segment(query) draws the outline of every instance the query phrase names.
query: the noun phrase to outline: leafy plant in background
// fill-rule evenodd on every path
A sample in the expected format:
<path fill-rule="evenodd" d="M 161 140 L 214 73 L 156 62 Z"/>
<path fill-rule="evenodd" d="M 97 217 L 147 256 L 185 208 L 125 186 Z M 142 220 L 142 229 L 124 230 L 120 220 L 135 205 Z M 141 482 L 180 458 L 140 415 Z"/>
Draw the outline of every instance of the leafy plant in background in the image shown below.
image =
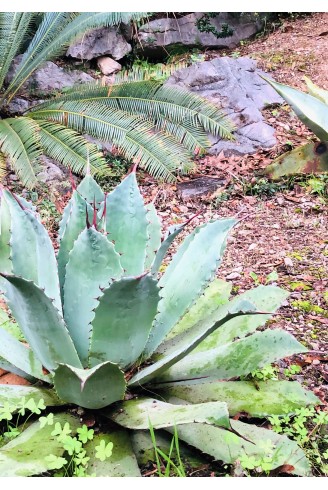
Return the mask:
<path fill-rule="evenodd" d="M 109 170 L 104 159 L 97 146 L 89 142 L 81 135 L 86 133 L 101 141 L 110 141 L 127 158 L 135 160 L 152 175 L 173 181 L 177 172 L 187 172 L 192 168 L 191 155 L 202 151 L 209 146 L 207 132 L 230 138 L 232 126 L 216 106 L 193 94 L 162 85 L 164 76 L 168 76 L 169 70 L 162 70 L 162 81 L 140 69 L 126 75 L 119 75 L 108 87 L 96 82 L 67 90 L 63 96 L 55 97 L 25 112 L 23 116 L 16 117 L 11 112 L 10 103 L 16 95 L 24 93 L 25 86 L 33 72 L 45 62 L 65 53 L 67 46 L 90 29 L 101 26 L 110 26 L 142 18 L 145 13 L 113 12 L 96 13 L 48 12 L 41 15 L 41 22 L 35 27 L 38 14 L 31 12 L 2 12 L 0 17 L 0 168 L 2 175 L 6 173 L 6 165 L 8 161 L 25 186 L 32 188 L 36 183 L 41 155 L 45 154 L 69 167 L 73 172 L 84 173 L 88 154 L 92 173 L 105 173 Z M 15 57 L 25 49 L 26 42 L 27 47 L 10 83 L 6 86 L 6 78 Z"/>
<path fill-rule="evenodd" d="M 205 12 L 196 22 L 196 26 L 200 32 L 211 33 L 217 38 L 224 38 L 231 37 L 234 32 L 232 28 L 226 23 L 222 23 L 220 32 L 213 24 L 211 24 L 211 20 L 219 15 L 219 12 Z"/>
<path fill-rule="evenodd" d="M 90 175 L 86 176 L 75 190 L 63 213 L 59 231 L 59 250 L 56 258 L 51 241 L 33 206 L 24 199 L 4 190 L 1 201 L 0 269 L 6 301 L 28 344 L 19 341 L 6 330 L 0 329 L 0 367 L 21 375 L 37 385 L 31 387 L 0 385 L 0 406 L 13 405 L 18 397 L 33 398 L 36 404 L 42 399 L 47 407 L 57 406 L 54 423 L 70 424 L 72 438 L 80 426 L 80 420 L 66 409 L 71 404 L 92 410 L 116 424 L 108 435 L 101 429 L 85 449 L 93 472 L 100 476 L 136 476 L 140 473 L 136 459 L 144 452 L 145 432 L 150 428 L 172 432 L 178 426 L 180 440 L 219 460 L 232 464 L 243 453 L 256 457 L 264 455 L 259 441 L 269 439 L 274 447 L 272 466 L 276 468 L 288 462 L 296 475 L 310 474 L 310 466 L 301 450 L 285 436 L 229 417 L 245 411 L 251 417 L 265 417 L 273 414 L 280 415 L 287 402 L 291 414 L 300 407 L 316 404 L 318 399 L 296 382 L 269 380 L 255 384 L 250 381 L 235 380 L 279 359 L 306 350 L 293 336 L 282 330 L 257 331 L 286 298 L 287 292 L 272 286 L 260 286 L 229 301 L 231 285 L 214 278 L 224 250 L 228 233 L 237 222 L 233 219 L 222 219 L 201 225 L 185 238 L 159 280 L 158 272 L 172 242 L 185 228 L 183 224 L 172 228 L 162 241 L 160 221 L 152 204 L 145 206 L 133 170 L 112 193 L 105 195 Z M 25 476 L 43 473 L 52 468 L 46 457 L 49 453 L 62 458 L 62 448 L 52 436 L 53 427 L 33 422 L 20 435 L 0 449 L 0 476 Z M 108 461 L 95 462 L 91 455 L 94 447 L 101 439 L 114 444 L 113 454 Z"/>
<path fill-rule="evenodd" d="M 304 173 L 309 174 L 328 171 L 328 91 L 322 89 L 316 85 L 309 79 L 306 76 L 305 79 L 309 93 L 307 94 L 286 85 L 281 84 L 265 78 L 286 101 L 291 107 L 302 122 L 317 136 L 320 141 L 315 143 L 312 142 L 297 148 L 286 154 L 279 157 L 270 165 L 265 169 L 265 173 L 275 180 L 282 176 L 299 173 Z"/>

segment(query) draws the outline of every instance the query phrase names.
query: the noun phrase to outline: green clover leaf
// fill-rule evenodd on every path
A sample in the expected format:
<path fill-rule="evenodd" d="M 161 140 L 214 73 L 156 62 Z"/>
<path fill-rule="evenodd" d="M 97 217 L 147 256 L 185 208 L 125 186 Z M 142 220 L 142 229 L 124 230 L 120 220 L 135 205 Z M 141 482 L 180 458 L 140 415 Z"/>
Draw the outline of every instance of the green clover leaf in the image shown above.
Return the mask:
<path fill-rule="evenodd" d="M 78 438 L 81 442 L 85 444 L 88 440 L 92 440 L 93 439 L 94 431 L 93 429 L 88 429 L 86 425 L 84 424 L 81 428 L 77 429 L 78 437 Z"/>
<path fill-rule="evenodd" d="M 40 417 L 39 420 L 40 424 L 40 428 L 42 428 L 46 426 L 47 425 L 53 425 L 54 421 L 54 415 L 53 413 L 49 413 L 48 415 L 44 417 Z"/>
<path fill-rule="evenodd" d="M 96 451 L 95 457 L 101 461 L 104 461 L 112 455 L 113 443 L 111 442 L 107 443 L 103 440 L 101 440 L 99 445 L 95 447 Z"/>
<path fill-rule="evenodd" d="M 62 429 L 60 422 L 56 422 L 54 430 L 50 433 L 52 434 L 50 435 L 57 436 L 57 440 L 62 443 L 71 432 L 70 427 L 68 422 L 67 421 Z"/>
<path fill-rule="evenodd" d="M 66 436 L 64 440 L 63 441 L 62 440 L 64 449 L 68 452 L 69 455 L 73 455 L 74 453 L 78 453 L 81 451 L 82 447 L 82 443 L 75 437 Z"/>
<path fill-rule="evenodd" d="M 49 464 L 48 463 L 48 468 L 49 470 L 60 469 L 66 464 L 67 464 L 67 460 L 65 458 L 54 456 L 56 455 L 51 454 L 47 456 L 46 455 L 45 459 Z"/>

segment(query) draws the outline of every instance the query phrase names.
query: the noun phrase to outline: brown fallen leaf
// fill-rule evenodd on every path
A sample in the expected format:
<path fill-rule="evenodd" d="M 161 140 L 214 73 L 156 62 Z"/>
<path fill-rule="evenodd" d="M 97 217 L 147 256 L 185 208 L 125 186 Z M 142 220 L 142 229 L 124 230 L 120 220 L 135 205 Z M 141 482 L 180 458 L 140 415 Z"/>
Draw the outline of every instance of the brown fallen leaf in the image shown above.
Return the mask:
<path fill-rule="evenodd" d="M 270 472 L 270 476 L 274 476 L 278 475 L 282 473 L 290 473 L 294 471 L 294 466 L 288 464 L 284 464 L 276 468 Z"/>
<path fill-rule="evenodd" d="M 312 315 L 308 315 L 308 319 L 309 318 L 313 320 L 317 321 L 323 324 L 328 325 L 328 318 L 324 318 Z"/>

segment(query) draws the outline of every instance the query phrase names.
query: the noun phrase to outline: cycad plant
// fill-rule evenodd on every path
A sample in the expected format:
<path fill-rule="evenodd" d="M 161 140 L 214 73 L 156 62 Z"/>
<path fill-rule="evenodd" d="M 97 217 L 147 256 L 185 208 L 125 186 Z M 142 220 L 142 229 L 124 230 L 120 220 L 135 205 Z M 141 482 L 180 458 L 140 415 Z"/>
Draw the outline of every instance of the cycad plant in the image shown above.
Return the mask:
<path fill-rule="evenodd" d="M 232 463 L 243 454 L 264 457 L 268 441 L 272 451 L 272 469 L 289 463 L 295 474 L 305 475 L 310 473 L 309 463 L 300 448 L 285 436 L 278 435 L 269 430 L 229 418 L 241 412 L 250 417 L 265 417 L 272 414 L 293 413 L 296 408 L 317 402 L 317 398 L 296 382 L 280 381 L 253 382 L 238 379 L 259 368 L 286 356 L 306 351 L 305 347 L 282 329 L 259 331 L 288 294 L 277 287 L 261 286 L 229 301 L 231 286 L 214 277 L 223 254 L 228 233 L 237 222 L 233 219 L 221 219 L 201 225 L 185 238 L 167 267 L 163 263 L 171 243 L 186 226 L 176 226 L 162 239 L 160 222 L 153 204 L 144 205 L 133 170 L 114 191 L 106 196 L 89 174 L 75 190 L 63 213 L 59 233 L 59 250 L 56 256 L 49 237 L 34 209 L 24 199 L 4 190 L 1 202 L 0 268 L 6 301 L 27 342 L 20 341 L 7 331 L 0 329 L 0 367 L 26 377 L 35 387 L 0 386 L 0 418 L 5 419 L 18 398 L 41 400 L 48 406 L 57 406 L 54 421 L 63 426 L 69 421 L 73 435 L 80 425 L 78 418 L 67 412 L 76 405 L 94 411 L 95 416 L 111 420 L 107 435 L 100 431 L 99 436 L 114 442 L 114 462 L 97 469 L 99 476 L 140 476 L 136 458 L 142 453 L 147 429 L 171 431 L 177 426 L 180 439 L 218 460 Z M 52 437 L 53 428 L 35 421 L 16 439 L 0 448 L 0 476 L 27 476 L 51 470 L 47 457 L 49 445 L 58 457 L 65 451 Z M 94 446 L 85 448 L 91 459 Z"/>
<path fill-rule="evenodd" d="M 64 53 L 69 43 L 94 27 L 114 25 L 143 17 L 144 13 L 109 12 L 105 13 L 91 13 L 49 12 L 44 14 L 38 28 L 33 27 L 38 16 L 34 13 L 5 12 L 0 14 L 0 111 L 3 115 L 0 121 L 0 169 L 5 172 L 7 159 L 26 187 L 35 186 L 40 157 L 42 153 L 70 167 L 73 172 L 84 173 L 87 154 L 89 155 L 92 173 L 108 171 L 108 167 L 97 146 L 86 141 L 82 134 L 87 133 L 98 140 L 112 143 L 124 156 L 137 162 L 154 176 L 173 181 L 177 172 L 186 172 L 192 168 L 191 155 L 202 151 L 209 146 L 207 133 L 230 138 L 232 127 L 217 107 L 201 98 L 188 92 L 162 86 L 163 81 L 146 80 L 144 74 L 137 72 L 126 77 L 119 76 L 108 87 L 95 83 L 77 87 L 30 110 L 20 117 L 8 117 L 9 103 L 20 91 L 33 72 L 45 62 Z M 10 83 L 6 87 L 5 80 L 15 55 L 22 52 L 27 42 L 29 43 Z"/>
<path fill-rule="evenodd" d="M 308 94 L 302 92 L 289 86 L 285 85 L 266 79 L 286 101 L 291 107 L 299 118 L 317 137 L 320 141 L 308 143 L 295 149 L 290 152 L 279 157 L 270 165 L 265 169 L 265 173 L 275 180 L 285 175 L 301 173 L 309 174 L 327 172 L 328 170 L 328 91 L 321 88 L 316 85 L 308 78 L 304 76 L 308 91 Z"/>

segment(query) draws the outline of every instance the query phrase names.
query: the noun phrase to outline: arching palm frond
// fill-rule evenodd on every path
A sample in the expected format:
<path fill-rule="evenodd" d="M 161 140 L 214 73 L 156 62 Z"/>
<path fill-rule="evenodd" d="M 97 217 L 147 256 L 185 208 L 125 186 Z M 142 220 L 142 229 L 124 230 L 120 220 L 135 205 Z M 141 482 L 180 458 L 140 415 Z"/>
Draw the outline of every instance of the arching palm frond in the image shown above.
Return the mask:
<path fill-rule="evenodd" d="M 183 90 L 164 86 L 158 81 L 141 81 L 137 80 L 129 83 L 117 83 L 107 86 L 103 86 L 98 83 L 87 84 L 83 86 L 72 88 L 54 100 L 48 101 L 32 109 L 31 113 L 55 109 L 65 110 L 67 104 L 71 101 L 79 102 L 89 106 L 93 104 L 100 104 L 110 110 L 121 110 L 127 113 L 142 117 L 146 120 L 151 122 L 156 129 L 174 137 L 180 143 L 192 153 L 197 152 L 202 152 L 210 146 L 207 134 L 210 133 L 221 137 L 232 138 L 231 133 L 233 126 L 223 113 L 215 105 L 196 95 Z"/>
<path fill-rule="evenodd" d="M 41 120 L 37 122 L 40 128 L 40 143 L 45 154 L 68 167 L 74 172 L 79 173 L 85 173 L 88 160 L 92 174 L 107 172 L 108 166 L 105 160 L 95 144 L 90 143 L 84 138 L 76 132 L 57 123 Z"/>
<path fill-rule="evenodd" d="M 158 81 L 143 81 L 138 80 L 125 83 L 115 83 L 105 86 L 98 82 L 78 86 L 66 91 L 64 95 L 58 97 L 53 101 L 49 101 L 37 107 L 36 110 L 46 107 L 50 107 L 55 103 L 58 108 L 60 103 L 72 100 L 78 100 L 87 103 L 95 101 L 101 102 L 109 108 L 120 109 L 130 113 L 143 115 L 155 122 L 160 117 L 164 117 L 180 125 L 186 121 L 192 124 L 200 124 L 206 132 L 222 137 L 232 139 L 231 131 L 235 128 L 218 107 L 202 97 L 179 88 L 163 85 Z"/>
<path fill-rule="evenodd" d="M 40 168 L 38 164 L 41 153 L 40 141 L 37 123 L 28 117 L 20 117 L 18 118 L 9 118 L 4 120 L 0 120 L 0 152 L 4 155 L 9 158 L 13 168 L 24 184 L 28 187 L 33 187 L 36 183 L 36 173 Z"/>
<path fill-rule="evenodd" d="M 36 33 L 30 47 L 24 56 L 18 68 L 15 76 L 5 93 L 5 97 L 10 101 L 24 83 L 39 66 L 46 61 L 64 53 L 69 44 L 80 37 L 87 31 L 97 27 L 117 25 L 121 22 L 128 22 L 132 19 L 137 19 L 147 14 L 144 13 L 132 12 L 87 12 L 79 13 L 57 12 L 47 12 L 44 16 L 43 20 Z"/>
<path fill-rule="evenodd" d="M 186 172 L 191 169 L 190 156 L 176 140 L 168 135 L 154 131 L 154 126 L 139 116 L 132 115 L 117 109 L 109 110 L 104 104 L 94 101 L 88 104 L 83 101 L 67 101 L 58 108 L 56 106 L 48 107 L 31 112 L 30 116 L 37 120 L 49 120 L 63 125 L 82 133 L 87 133 L 103 141 L 109 141 L 119 148 L 126 157 L 139 161 L 140 165 L 154 175 L 171 181 L 175 179 L 173 172 L 179 171 Z"/>
<path fill-rule="evenodd" d="M 9 69 L 14 58 L 21 48 L 29 33 L 36 16 L 36 13 L 28 12 L 23 13 L 19 12 L 1 12 L 0 15 L 0 90 L 2 86 Z"/>

